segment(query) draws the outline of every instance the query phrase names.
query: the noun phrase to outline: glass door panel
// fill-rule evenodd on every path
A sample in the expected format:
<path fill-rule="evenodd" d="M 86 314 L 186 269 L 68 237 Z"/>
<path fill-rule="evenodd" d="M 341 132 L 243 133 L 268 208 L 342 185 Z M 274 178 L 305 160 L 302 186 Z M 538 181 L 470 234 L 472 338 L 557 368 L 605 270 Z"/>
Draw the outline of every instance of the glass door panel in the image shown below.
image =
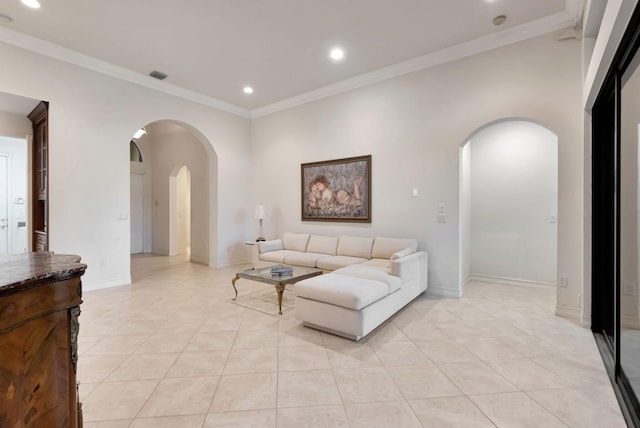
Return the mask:
<path fill-rule="evenodd" d="M 620 103 L 620 159 L 619 163 L 620 181 L 620 232 L 619 239 L 620 247 L 619 306 L 618 321 L 620 328 L 619 344 L 621 373 L 627 378 L 636 397 L 640 394 L 640 304 L 639 300 L 640 268 L 640 200 L 639 195 L 640 185 L 639 152 L 640 134 L 640 70 L 638 66 L 640 55 L 636 56 L 623 76 Z"/>

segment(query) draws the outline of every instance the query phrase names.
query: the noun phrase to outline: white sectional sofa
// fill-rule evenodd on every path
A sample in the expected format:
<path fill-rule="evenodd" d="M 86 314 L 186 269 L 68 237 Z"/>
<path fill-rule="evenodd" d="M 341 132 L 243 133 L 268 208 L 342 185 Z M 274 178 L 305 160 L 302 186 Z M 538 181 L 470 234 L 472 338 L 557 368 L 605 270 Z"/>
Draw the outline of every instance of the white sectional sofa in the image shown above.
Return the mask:
<path fill-rule="evenodd" d="M 417 240 L 380 237 L 358 237 L 348 236 L 332 237 L 316 235 L 285 233 L 281 239 L 259 242 L 258 262 L 260 266 L 277 263 L 319 268 L 328 273 L 299 282 L 294 286 L 296 318 L 308 326 L 358 341 L 427 289 L 427 275 L 428 257 L 426 252 L 417 251 Z"/>

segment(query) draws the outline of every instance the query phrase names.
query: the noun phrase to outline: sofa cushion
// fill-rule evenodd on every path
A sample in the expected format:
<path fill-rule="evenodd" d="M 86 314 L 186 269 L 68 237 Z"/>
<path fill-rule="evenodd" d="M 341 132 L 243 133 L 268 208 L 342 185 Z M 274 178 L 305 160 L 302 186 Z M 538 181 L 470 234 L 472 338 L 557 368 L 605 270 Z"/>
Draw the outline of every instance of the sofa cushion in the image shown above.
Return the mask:
<path fill-rule="evenodd" d="M 371 259 L 371 252 L 374 239 L 373 237 L 362 237 L 340 236 L 337 251 L 337 256 L 342 256 L 357 257 L 367 259 Z"/>
<path fill-rule="evenodd" d="M 282 238 L 283 245 L 285 250 L 290 250 L 304 252 L 306 251 L 307 246 L 309 239 L 309 234 L 300 234 L 285 232 Z"/>
<path fill-rule="evenodd" d="M 361 263 L 361 265 L 366 266 L 377 269 L 383 271 L 387 273 L 391 273 L 391 260 L 385 259 L 378 259 L 374 258 Z"/>
<path fill-rule="evenodd" d="M 388 292 L 389 294 L 401 288 L 402 281 L 399 277 L 391 275 L 383 270 L 378 269 L 372 266 L 363 266 L 362 264 L 358 264 L 339 269 L 334 272 L 335 274 L 351 276 L 358 278 L 377 281 L 385 283 L 389 288 Z"/>
<path fill-rule="evenodd" d="M 358 264 L 366 261 L 368 259 L 356 257 L 342 256 L 327 256 L 317 260 L 317 267 L 321 269 L 328 270 L 334 270 L 355 264 Z"/>
<path fill-rule="evenodd" d="M 273 262 L 278 263 L 285 263 L 286 257 L 296 254 L 301 254 L 297 251 L 285 250 L 275 250 L 277 251 L 272 251 L 260 254 L 259 257 L 260 260 Z"/>
<path fill-rule="evenodd" d="M 281 239 L 274 239 L 276 240 L 260 241 L 258 242 L 259 252 L 262 253 L 279 250 L 283 250 L 284 249 L 283 244 Z"/>
<path fill-rule="evenodd" d="M 296 296 L 323 302 L 355 310 L 359 310 L 383 298 L 389 294 L 389 289 L 386 283 L 378 281 L 359 278 L 332 273 L 307 279 L 297 283 L 294 287 Z"/>
<path fill-rule="evenodd" d="M 294 265 L 315 268 L 319 259 L 325 257 L 331 257 L 326 254 L 314 253 L 307 252 L 305 253 L 295 252 L 295 254 L 291 254 L 285 257 L 285 263 L 290 265 Z"/>
<path fill-rule="evenodd" d="M 329 255 L 336 255 L 337 248 L 338 242 L 338 237 L 332 237 L 316 235 L 311 235 L 308 243 L 306 251 L 309 252 L 324 254 Z"/>
<path fill-rule="evenodd" d="M 404 249 L 408 248 L 412 249 L 411 253 L 417 251 L 417 239 L 405 239 L 381 237 L 376 237 L 373 244 L 371 258 L 391 259 L 393 254 Z"/>

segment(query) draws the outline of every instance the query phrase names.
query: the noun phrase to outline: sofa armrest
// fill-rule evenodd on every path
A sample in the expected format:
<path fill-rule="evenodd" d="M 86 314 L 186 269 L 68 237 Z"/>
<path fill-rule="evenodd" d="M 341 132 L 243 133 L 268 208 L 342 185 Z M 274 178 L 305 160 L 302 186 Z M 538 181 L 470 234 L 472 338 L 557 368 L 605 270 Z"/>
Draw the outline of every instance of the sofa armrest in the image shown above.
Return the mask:
<path fill-rule="evenodd" d="M 395 259 L 391 261 L 391 274 L 400 277 L 403 283 L 405 282 L 421 276 L 426 277 L 427 271 L 427 253 L 423 251 L 418 251 L 406 256 Z"/>
<path fill-rule="evenodd" d="M 274 239 L 276 240 L 259 241 L 258 244 L 259 252 L 260 254 L 272 251 L 283 250 L 283 244 L 281 239 Z"/>

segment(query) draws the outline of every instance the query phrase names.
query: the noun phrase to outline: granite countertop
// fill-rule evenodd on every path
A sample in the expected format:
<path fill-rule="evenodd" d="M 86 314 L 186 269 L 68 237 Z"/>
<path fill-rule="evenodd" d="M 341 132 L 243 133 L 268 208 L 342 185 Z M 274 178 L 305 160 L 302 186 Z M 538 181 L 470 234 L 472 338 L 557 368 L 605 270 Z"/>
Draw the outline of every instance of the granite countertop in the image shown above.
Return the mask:
<path fill-rule="evenodd" d="M 24 287 L 28 287 L 32 285 L 36 282 L 40 282 L 52 279 L 54 280 L 83 275 L 87 265 L 80 263 L 81 256 L 56 254 L 51 252 L 34 252 L 32 253 L 27 253 L 4 255 L 0 255 L 0 297 L 7 294 L 11 294 Z"/>

